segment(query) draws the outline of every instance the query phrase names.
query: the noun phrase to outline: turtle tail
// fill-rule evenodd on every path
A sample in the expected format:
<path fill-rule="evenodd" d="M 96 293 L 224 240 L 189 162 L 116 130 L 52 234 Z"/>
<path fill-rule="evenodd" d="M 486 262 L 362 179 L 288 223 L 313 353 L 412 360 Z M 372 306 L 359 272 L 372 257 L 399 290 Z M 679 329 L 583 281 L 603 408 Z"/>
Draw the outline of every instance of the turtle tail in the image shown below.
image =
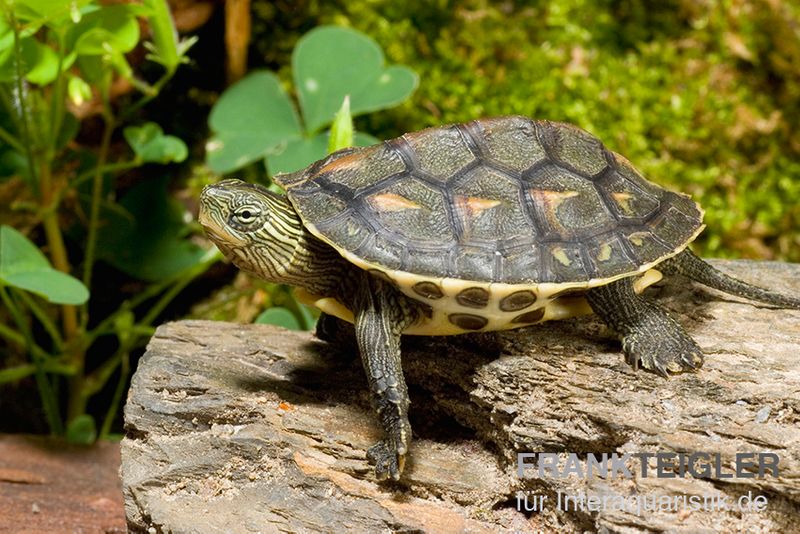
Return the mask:
<path fill-rule="evenodd" d="M 765 289 L 742 281 L 732 277 L 718 270 L 698 257 L 687 248 L 682 252 L 659 265 L 658 269 L 667 274 L 680 274 L 712 288 L 734 295 L 761 302 L 785 308 L 800 309 L 800 298 Z"/>

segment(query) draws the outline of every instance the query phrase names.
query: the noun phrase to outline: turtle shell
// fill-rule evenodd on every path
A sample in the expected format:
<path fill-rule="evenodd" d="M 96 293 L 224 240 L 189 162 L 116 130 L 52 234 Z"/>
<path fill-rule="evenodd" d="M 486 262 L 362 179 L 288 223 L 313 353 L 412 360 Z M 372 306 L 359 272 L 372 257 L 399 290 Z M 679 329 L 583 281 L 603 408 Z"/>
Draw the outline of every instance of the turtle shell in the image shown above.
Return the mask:
<path fill-rule="evenodd" d="M 513 286 L 549 285 L 556 289 L 591 287 L 645 271 L 686 247 L 702 230 L 703 210 L 687 196 L 661 188 L 643 178 L 626 159 L 604 147 L 597 138 L 573 125 L 509 116 L 422 130 L 374 146 L 341 150 L 299 172 L 276 177 L 309 230 L 360 267 L 388 272 L 400 286 L 417 285 L 417 294 L 440 291 L 438 284 L 426 285 L 427 279 L 446 279 Z"/>

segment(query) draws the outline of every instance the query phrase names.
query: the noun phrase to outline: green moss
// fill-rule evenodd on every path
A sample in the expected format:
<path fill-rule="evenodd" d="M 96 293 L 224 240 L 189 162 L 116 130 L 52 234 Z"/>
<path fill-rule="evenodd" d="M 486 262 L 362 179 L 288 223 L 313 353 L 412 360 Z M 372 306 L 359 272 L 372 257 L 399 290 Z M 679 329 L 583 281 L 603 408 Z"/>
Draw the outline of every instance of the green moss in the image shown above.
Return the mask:
<path fill-rule="evenodd" d="M 696 243 L 701 253 L 712 256 L 778 258 L 800 262 L 800 131 L 794 126 L 800 122 L 800 39 L 800 6 L 761 0 L 721 0 L 716 2 L 623 0 L 581 1 L 569 0 L 494 2 L 487 0 L 446 1 L 343 0 L 338 2 L 295 2 L 294 11 L 274 12 L 255 27 L 283 36 L 287 43 L 270 47 L 266 36 L 260 48 L 271 50 L 268 62 L 286 63 L 274 50 L 287 49 L 297 31 L 325 22 L 355 27 L 379 41 L 390 61 L 407 64 L 421 74 L 420 88 L 410 101 L 396 109 L 360 119 L 358 128 L 386 138 L 432 125 L 512 113 L 575 123 L 600 137 L 610 148 L 624 155 L 653 181 L 691 194 L 706 208 L 708 228 Z"/>

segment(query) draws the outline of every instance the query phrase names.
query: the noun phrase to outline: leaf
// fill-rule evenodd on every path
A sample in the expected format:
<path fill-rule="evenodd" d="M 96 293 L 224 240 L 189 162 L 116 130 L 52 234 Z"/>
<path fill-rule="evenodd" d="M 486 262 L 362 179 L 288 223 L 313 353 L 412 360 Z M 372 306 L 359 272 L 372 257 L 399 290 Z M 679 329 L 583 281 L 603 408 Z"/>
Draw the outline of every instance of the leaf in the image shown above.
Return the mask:
<path fill-rule="evenodd" d="M 327 154 L 328 142 L 328 132 L 319 134 L 310 139 L 303 138 L 291 141 L 279 147 L 267 155 L 266 159 L 267 169 L 269 174 L 274 176 L 276 174 L 294 172 L 301 169 L 322 158 Z"/>
<path fill-rule="evenodd" d="M 89 414 L 83 414 L 78 416 L 70 422 L 66 430 L 66 438 L 70 443 L 83 444 L 87 445 L 94 443 L 97 437 L 96 425 L 94 419 Z"/>
<path fill-rule="evenodd" d="M 41 85 L 45 85 L 52 82 L 56 77 L 58 70 L 58 57 L 55 51 L 48 46 L 40 43 L 31 36 L 20 40 L 20 48 L 21 70 L 29 81 Z M 0 81 L 11 81 L 15 79 L 17 67 L 16 62 L 17 56 L 10 49 L 10 53 L 4 62 L 0 60 Z"/>
<path fill-rule="evenodd" d="M 169 6 L 166 0 L 144 0 L 144 4 L 149 7 L 152 13 L 148 20 L 151 31 L 153 43 L 153 53 L 151 59 L 161 64 L 170 72 L 177 68 L 183 58 L 178 48 L 178 35 L 171 14 Z"/>
<path fill-rule="evenodd" d="M 133 217 L 127 217 L 110 211 L 105 213 L 106 218 L 98 236 L 97 251 L 98 257 L 125 273 L 142 280 L 155 281 L 166 279 L 201 261 L 205 252 L 202 248 L 182 236 L 187 232 L 184 218 L 185 210 L 180 203 L 171 198 L 167 191 L 168 177 L 149 179 L 133 187 L 119 202 L 121 208 Z"/>
<path fill-rule="evenodd" d="M 188 149 L 182 140 L 174 136 L 164 134 L 162 129 L 157 123 L 149 122 L 139 127 L 135 126 L 126 127 L 123 132 L 125 139 L 134 151 L 138 158 L 145 162 L 165 163 L 184 161 L 188 155 Z"/>
<path fill-rule="evenodd" d="M 230 172 L 265 156 L 268 151 L 283 143 L 301 138 L 302 132 L 297 114 L 288 96 L 281 87 L 278 78 L 272 73 L 265 71 L 257 71 L 247 76 L 226 90 L 212 109 L 209 119 L 209 125 L 214 134 L 206 145 L 207 163 L 212 170 L 219 173 Z"/>
<path fill-rule="evenodd" d="M 351 111 L 353 115 L 386 108 L 397 104 L 409 96 L 417 86 L 418 78 L 414 72 L 405 67 L 384 67 L 384 58 L 382 50 L 372 39 L 357 31 L 336 26 L 324 26 L 313 30 L 300 39 L 293 53 L 292 61 L 294 80 L 307 130 L 313 132 L 330 123 L 346 95 L 351 95 Z"/>
<path fill-rule="evenodd" d="M 67 86 L 67 93 L 70 100 L 75 106 L 80 106 L 92 98 L 92 91 L 91 86 L 78 76 L 70 76 Z"/>
<path fill-rule="evenodd" d="M 329 132 L 325 132 L 308 139 L 303 139 L 292 141 L 276 149 L 267 155 L 266 159 L 267 171 L 272 176 L 281 173 L 288 173 L 297 171 L 325 157 L 328 153 L 328 144 Z M 368 146 L 381 142 L 369 134 L 356 132 L 354 138 L 354 146 Z"/>
<path fill-rule="evenodd" d="M 291 330 L 300 330 L 302 329 L 299 322 L 292 312 L 285 308 L 279 307 L 275 307 L 267 309 L 256 318 L 255 323 L 262 324 L 269 324 L 279 326 Z"/>
<path fill-rule="evenodd" d="M 350 110 L 350 105 L 349 96 L 345 96 L 342 106 L 336 114 L 329 133 L 328 152 L 332 153 L 343 148 L 349 147 L 353 145 L 354 130 L 352 116 Z"/>
<path fill-rule="evenodd" d="M 43 253 L 29 240 L 21 233 L 9 226 L 3 225 L 0 229 L 0 282 L 15 287 L 35 293 L 54 303 L 77 305 L 85 303 L 88 299 L 89 291 L 81 282 L 73 277 L 52 268 Z"/>
<path fill-rule="evenodd" d="M 41 25 L 45 24 L 53 28 L 59 28 L 67 24 L 73 23 L 80 17 L 81 9 L 92 0 L 17 0 L 14 3 L 14 13 L 18 20 L 27 23 L 26 26 L 30 26 L 34 27 L 36 32 Z"/>
<path fill-rule="evenodd" d="M 139 24 L 135 16 L 140 12 L 133 4 L 105 6 L 83 16 L 80 22 L 69 29 L 65 41 L 65 50 L 74 50 L 80 55 L 104 55 L 112 53 L 121 54 L 129 52 L 135 48 L 140 38 Z"/>

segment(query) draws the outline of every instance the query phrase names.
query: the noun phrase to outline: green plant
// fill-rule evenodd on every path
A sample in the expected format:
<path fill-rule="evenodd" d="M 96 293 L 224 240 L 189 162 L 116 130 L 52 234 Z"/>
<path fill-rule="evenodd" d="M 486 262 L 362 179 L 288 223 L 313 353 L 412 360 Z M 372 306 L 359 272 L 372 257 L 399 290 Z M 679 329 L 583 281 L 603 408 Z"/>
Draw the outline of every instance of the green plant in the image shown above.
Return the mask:
<path fill-rule="evenodd" d="M 0 338 L 30 360 L 7 357 L 0 375 L 0 385 L 34 375 L 49 428 L 78 441 L 92 441 L 98 434 L 94 420 L 86 411 L 88 401 L 118 376 L 99 434 L 107 435 L 123 394 L 129 368 L 129 353 L 150 338 L 153 321 L 180 291 L 219 257 L 187 241 L 183 210 L 166 195 L 166 179 L 153 177 L 131 188 L 121 200 L 115 200 L 114 179 L 124 171 L 150 164 L 180 162 L 188 156 L 183 141 L 165 134 L 156 123 L 130 124 L 137 110 L 156 97 L 181 64 L 192 41 L 178 41 L 165 0 L 145 0 L 140 4 L 102 5 L 92 0 L 0 0 L 0 138 L 5 142 L 0 151 L 0 180 L 25 185 L 6 218 L 21 221 L 40 235 L 49 260 L 31 240 L 7 224 L 0 227 Z M 92 311 L 97 281 L 93 276 L 98 260 L 104 260 L 137 279 L 147 281 L 140 292 L 99 316 Z M 79 123 L 69 109 L 93 98 L 99 101 L 103 126 L 99 150 L 90 150 L 75 140 Z M 138 78 L 125 56 L 140 43 L 140 18 L 146 18 L 152 35 L 147 58 L 164 68 L 161 77 L 152 84 Z M 124 78 L 139 94 L 129 104 L 118 109 L 111 102 L 112 83 Z M 124 126 L 123 134 L 133 153 L 112 153 L 113 132 Z M 87 357 L 100 342 L 111 354 L 88 367 Z M 61 391 L 67 400 L 66 410 L 60 407 Z"/>
<path fill-rule="evenodd" d="M 372 39 L 356 31 L 341 27 L 325 26 L 311 31 L 300 39 L 292 55 L 292 74 L 300 111 L 299 116 L 292 100 L 283 88 L 278 75 L 265 71 L 253 72 L 225 92 L 214 106 L 209 118 L 209 124 L 214 134 L 207 144 L 207 164 L 216 172 L 224 173 L 233 171 L 255 161 L 264 160 L 270 174 L 295 171 L 323 157 L 329 147 L 328 132 L 321 131 L 331 123 L 345 98 L 349 97 L 350 114 L 354 116 L 395 106 L 407 99 L 417 86 L 418 80 L 414 72 L 403 66 L 385 66 L 382 50 Z M 352 139 L 356 146 L 378 143 L 378 139 L 357 131 Z"/>
<path fill-rule="evenodd" d="M 266 71 L 253 72 L 226 91 L 215 105 L 209 118 L 209 124 L 214 134 L 207 144 L 207 164 L 216 172 L 230 172 L 262 159 L 267 171 L 273 174 L 298 170 L 334 151 L 353 145 L 362 146 L 377 143 L 378 139 L 361 132 L 354 132 L 352 116 L 392 107 L 406 100 L 416 88 L 418 79 L 414 72 L 403 66 L 385 66 L 383 52 L 373 40 L 363 34 L 346 28 L 325 26 L 313 30 L 300 39 L 292 55 L 292 72 L 300 114 L 289 95 L 284 90 L 277 75 Z M 316 318 L 305 306 L 297 302 L 283 286 L 269 285 L 270 302 L 281 304 L 264 311 L 257 317 L 256 322 L 274 324 L 292 329 L 311 329 Z"/>

